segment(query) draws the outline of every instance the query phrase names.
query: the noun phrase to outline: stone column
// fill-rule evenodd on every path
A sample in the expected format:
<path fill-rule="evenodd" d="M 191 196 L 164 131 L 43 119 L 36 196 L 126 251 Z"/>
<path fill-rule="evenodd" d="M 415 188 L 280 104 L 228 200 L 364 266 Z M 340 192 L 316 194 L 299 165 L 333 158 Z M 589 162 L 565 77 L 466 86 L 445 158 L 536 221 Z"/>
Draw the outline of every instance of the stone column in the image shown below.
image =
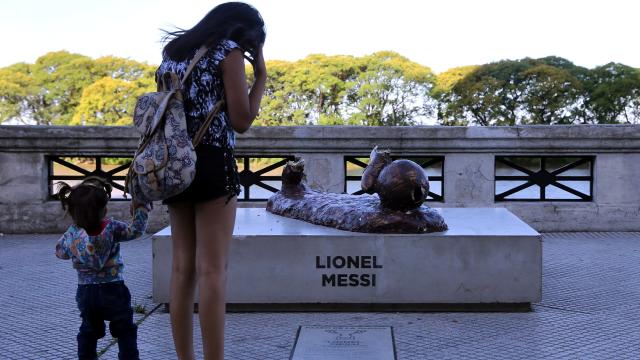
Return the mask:
<path fill-rule="evenodd" d="M 444 206 L 449 207 L 494 207 L 494 154 L 490 153 L 451 153 L 446 155 L 444 165 Z"/>
<path fill-rule="evenodd" d="M 597 208 L 595 217 L 599 223 L 601 230 L 614 228 L 618 230 L 637 231 L 640 218 L 640 165 L 640 153 L 607 153 L 597 155 L 594 170 L 594 202 Z"/>
<path fill-rule="evenodd" d="M 62 211 L 55 208 L 56 203 L 47 204 L 49 184 L 47 183 L 48 177 L 48 168 L 44 154 L 27 152 L 0 152 L 0 232 L 40 232 L 42 228 L 48 228 L 47 223 L 57 223 L 56 219 L 62 217 Z"/>
<path fill-rule="evenodd" d="M 345 172 L 344 165 L 344 157 L 342 154 L 328 153 L 303 153 L 301 152 L 294 155 L 304 159 L 305 163 L 305 172 L 307 176 L 307 181 L 309 186 L 314 189 L 324 191 L 338 193 L 344 193 Z"/>

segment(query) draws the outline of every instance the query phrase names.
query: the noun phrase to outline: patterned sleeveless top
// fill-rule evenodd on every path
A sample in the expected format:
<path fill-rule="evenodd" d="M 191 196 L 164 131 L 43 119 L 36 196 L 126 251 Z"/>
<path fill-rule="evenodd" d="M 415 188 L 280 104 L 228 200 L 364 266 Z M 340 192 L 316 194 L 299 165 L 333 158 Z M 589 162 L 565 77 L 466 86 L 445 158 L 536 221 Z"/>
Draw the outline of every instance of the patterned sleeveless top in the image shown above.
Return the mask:
<path fill-rule="evenodd" d="M 225 98 L 224 87 L 220 65 L 221 61 L 233 50 L 240 47 L 237 43 L 231 40 L 222 40 L 214 47 L 210 49 L 198 62 L 185 82 L 184 87 L 184 102 L 188 133 L 193 138 L 200 128 L 206 117 L 218 101 Z M 224 153 L 225 161 L 226 184 L 230 193 L 239 194 L 240 188 L 236 162 L 234 158 L 235 134 L 230 122 L 227 110 L 225 105 L 212 120 L 208 130 L 203 137 L 201 144 L 222 148 Z M 182 61 L 175 61 L 165 57 L 156 72 L 156 79 L 160 78 L 166 72 L 173 72 L 182 78 L 193 56 L 193 55 Z"/>
<path fill-rule="evenodd" d="M 225 94 L 220 63 L 233 49 L 240 48 L 238 44 L 231 40 L 222 40 L 217 46 L 209 50 L 198 62 L 185 82 L 184 100 L 189 136 L 194 137 L 207 115 L 219 100 L 224 99 Z M 235 148 L 235 134 L 230 124 L 226 108 L 223 108 L 212 120 L 211 124 L 201 143 L 229 149 Z M 156 79 L 160 78 L 166 71 L 175 72 L 181 79 L 191 60 L 191 56 L 185 60 L 178 62 L 165 57 L 156 72 Z"/>

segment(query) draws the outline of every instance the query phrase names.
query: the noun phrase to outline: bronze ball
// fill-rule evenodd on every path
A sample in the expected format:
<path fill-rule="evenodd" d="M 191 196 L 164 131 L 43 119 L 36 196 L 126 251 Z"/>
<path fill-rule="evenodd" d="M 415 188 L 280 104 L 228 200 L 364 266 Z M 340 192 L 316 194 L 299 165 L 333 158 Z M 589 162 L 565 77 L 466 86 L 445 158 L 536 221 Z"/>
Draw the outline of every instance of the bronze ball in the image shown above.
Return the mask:
<path fill-rule="evenodd" d="M 424 171 L 419 165 L 412 161 L 408 160 L 396 160 L 383 168 L 378 177 L 376 186 L 376 190 L 383 206 L 393 210 L 406 211 L 419 208 L 426 199 L 429 189 L 429 185 L 427 177 Z"/>

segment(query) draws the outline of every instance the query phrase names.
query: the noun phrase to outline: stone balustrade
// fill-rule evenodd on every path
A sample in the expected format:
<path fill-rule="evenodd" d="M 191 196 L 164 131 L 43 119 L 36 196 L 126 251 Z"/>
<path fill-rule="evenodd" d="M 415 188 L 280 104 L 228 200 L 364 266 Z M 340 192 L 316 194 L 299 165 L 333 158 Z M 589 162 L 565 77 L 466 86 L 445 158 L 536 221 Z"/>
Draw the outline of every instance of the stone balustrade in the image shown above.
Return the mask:
<path fill-rule="evenodd" d="M 313 126 L 291 127 L 256 127 L 237 137 L 237 156 L 297 156 L 305 159 L 308 182 L 312 187 L 333 192 L 345 192 L 345 157 L 366 157 L 375 145 L 390 149 L 393 155 L 421 157 L 428 156 L 443 157 L 441 192 L 442 200 L 429 202 L 432 207 L 506 207 L 538 231 L 640 231 L 640 125 L 573 125 L 567 126 L 470 127 L 331 127 Z M 78 157 L 83 156 L 131 156 L 137 145 L 138 133 L 131 127 L 66 127 L 0 126 L 0 233 L 23 233 L 62 232 L 69 223 L 60 206 L 50 195 L 50 156 Z M 546 158 L 561 157 L 586 158 L 589 165 L 588 197 L 585 201 L 539 200 L 496 201 L 496 158 L 505 156 Z M 150 230 L 154 231 L 168 225 L 167 209 L 158 203 L 151 216 Z M 128 201 L 113 201 L 109 208 L 110 215 L 118 218 L 128 219 Z M 264 202 L 241 202 L 246 207 L 264 206 Z"/>

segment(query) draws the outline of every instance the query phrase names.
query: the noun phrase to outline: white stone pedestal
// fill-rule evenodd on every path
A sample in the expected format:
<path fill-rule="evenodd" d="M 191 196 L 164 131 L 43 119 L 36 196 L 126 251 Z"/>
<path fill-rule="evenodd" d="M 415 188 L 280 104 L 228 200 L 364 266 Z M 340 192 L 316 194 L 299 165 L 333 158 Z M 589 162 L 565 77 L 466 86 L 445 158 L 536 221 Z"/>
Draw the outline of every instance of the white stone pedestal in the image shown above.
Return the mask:
<path fill-rule="evenodd" d="M 385 310 L 456 309 L 498 310 L 512 306 L 520 308 L 541 300 L 541 238 L 538 233 L 504 208 L 439 208 L 450 229 L 442 233 L 396 235 L 347 232 L 278 216 L 256 208 L 239 208 L 229 260 L 227 300 L 231 308 L 251 310 L 269 309 L 284 310 L 311 310 L 316 308 L 335 310 L 359 308 Z M 157 303 L 168 303 L 171 262 L 170 228 L 165 228 L 153 236 L 153 300 Z"/>

